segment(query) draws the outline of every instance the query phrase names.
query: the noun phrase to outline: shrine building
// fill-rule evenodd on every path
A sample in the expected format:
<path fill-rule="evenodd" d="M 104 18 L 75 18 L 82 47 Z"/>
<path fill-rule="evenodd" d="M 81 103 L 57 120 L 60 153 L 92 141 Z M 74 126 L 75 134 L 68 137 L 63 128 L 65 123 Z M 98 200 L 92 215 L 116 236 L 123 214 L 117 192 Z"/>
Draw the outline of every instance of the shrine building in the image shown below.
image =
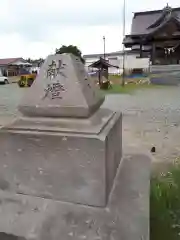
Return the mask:
<path fill-rule="evenodd" d="M 134 51 L 136 51 L 139 53 L 139 57 L 148 57 L 149 55 L 152 65 L 176 64 L 180 64 L 180 8 L 172 8 L 168 5 L 161 10 L 142 12 L 138 12 L 134 13 L 134 16 L 132 21 L 131 34 L 126 36 L 123 42 L 126 48 L 130 48 Z"/>
<path fill-rule="evenodd" d="M 146 58 L 146 57 L 150 59 L 149 73 L 152 81 L 164 84 L 180 84 L 180 8 L 172 8 L 168 5 L 161 10 L 141 12 L 136 12 L 133 17 L 131 31 L 131 35 L 126 35 L 123 41 L 124 47 L 134 51 L 138 53 L 139 58 Z"/>

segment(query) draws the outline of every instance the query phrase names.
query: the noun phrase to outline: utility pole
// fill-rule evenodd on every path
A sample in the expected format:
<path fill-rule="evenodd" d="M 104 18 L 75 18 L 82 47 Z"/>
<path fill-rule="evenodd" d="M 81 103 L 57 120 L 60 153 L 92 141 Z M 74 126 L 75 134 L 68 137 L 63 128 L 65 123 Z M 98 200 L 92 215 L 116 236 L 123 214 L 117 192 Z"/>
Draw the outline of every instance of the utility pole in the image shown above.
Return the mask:
<path fill-rule="evenodd" d="M 105 50 L 106 51 L 105 47 L 106 49 L 106 40 L 104 35 L 103 37 L 104 49 L 104 60 L 106 56 Z"/>
<path fill-rule="evenodd" d="M 123 7 L 123 41 L 125 37 L 126 18 L 126 0 L 124 0 Z M 125 84 L 125 46 L 123 43 L 123 61 L 122 66 L 123 70 L 122 77 L 122 86 L 126 85 Z"/>

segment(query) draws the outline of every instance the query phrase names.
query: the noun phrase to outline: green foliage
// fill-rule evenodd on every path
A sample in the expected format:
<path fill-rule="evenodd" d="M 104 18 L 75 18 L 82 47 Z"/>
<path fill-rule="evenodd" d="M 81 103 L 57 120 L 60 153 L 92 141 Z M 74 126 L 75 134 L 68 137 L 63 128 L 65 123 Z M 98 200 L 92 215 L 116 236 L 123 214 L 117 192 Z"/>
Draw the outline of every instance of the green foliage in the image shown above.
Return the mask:
<path fill-rule="evenodd" d="M 83 64 L 85 63 L 85 60 L 83 59 L 81 51 L 79 50 L 77 46 L 70 45 L 68 46 L 63 45 L 61 48 L 57 49 L 56 50 L 56 54 L 71 53 L 76 56 L 79 57 Z"/>
<path fill-rule="evenodd" d="M 174 165 L 170 171 L 166 174 L 162 174 L 157 177 L 152 177 L 151 184 L 150 207 L 150 239 L 153 240 L 161 240 L 159 239 L 168 240 L 176 240 L 180 239 L 180 165 Z"/>
<path fill-rule="evenodd" d="M 43 58 L 35 59 L 28 58 L 27 60 L 26 58 L 26 61 L 32 64 L 37 64 L 35 65 L 40 66 L 44 61 L 44 59 Z"/>
<path fill-rule="evenodd" d="M 27 58 L 29 59 L 26 59 L 27 62 L 32 63 L 37 62 L 41 62 L 45 60 L 43 58 L 35 59 Z"/>

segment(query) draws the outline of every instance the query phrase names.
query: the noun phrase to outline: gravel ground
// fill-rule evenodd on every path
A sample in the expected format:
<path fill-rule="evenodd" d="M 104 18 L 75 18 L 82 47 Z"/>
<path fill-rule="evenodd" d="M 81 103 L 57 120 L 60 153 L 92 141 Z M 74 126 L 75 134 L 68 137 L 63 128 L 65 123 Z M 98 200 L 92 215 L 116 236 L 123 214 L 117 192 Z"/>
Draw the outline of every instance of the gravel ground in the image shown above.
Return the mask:
<path fill-rule="evenodd" d="M 153 161 L 157 163 L 166 162 L 170 162 L 176 160 L 180 155 L 180 94 L 180 87 L 163 87 L 165 88 L 151 89 L 145 89 L 137 92 L 133 95 L 113 95 L 109 96 L 105 104 L 108 107 L 115 110 L 115 109 L 123 111 L 123 143 L 124 151 L 128 150 L 130 146 L 134 148 L 142 151 L 146 150 L 150 151 L 153 145 L 156 147 L 156 154 L 153 155 Z"/>
<path fill-rule="evenodd" d="M 123 142 L 124 152 L 128 151 L 129 147 L 144 151 L 145 150 L 150 150 L 152 146 L 156 146 L 157 151 L 153 158 L 154 162 L 168 162 L 177 159 L 180 155 L 180 130 L 180 87 L 163 87 L 165 88 L 150 89 L 146 89 L 139 91 L 132 95 L 119 94 L 117 95 L 108 95 L 104 104 L 105 107 L 123 112 Z M 0 86 L 0 125 L 8 124 L 14 117 L 18 116 L 17 106 L 26 89 L 21 89 L 15 84 L 8 84 L 10 85 Z"/>

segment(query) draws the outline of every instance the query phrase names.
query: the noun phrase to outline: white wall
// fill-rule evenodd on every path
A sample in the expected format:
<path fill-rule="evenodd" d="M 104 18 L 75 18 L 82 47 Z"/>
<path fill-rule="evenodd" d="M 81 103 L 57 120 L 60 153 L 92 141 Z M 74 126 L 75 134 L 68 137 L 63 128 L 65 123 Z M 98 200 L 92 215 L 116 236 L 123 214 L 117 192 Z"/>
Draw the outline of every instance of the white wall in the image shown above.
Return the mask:
<path fill-rule="evenodd" d="M 147 58 L 136 58 L 139 56 L 134 54 L 132 55 L 126 55 L 125 58 L 125 69 L 141 68 L 145 69 L 149 67 L 149 59 Z M 122 68 L 123 57 L 121 55 L 121 61 L 120 68 Z"/>
<path fill-rule="evenodd" d="M 116 56 L 111 56 L 113 57 L 109 56 L 108 59 L 110 64 L 114 66 L 120 67 L 120 57 Z M 109 68 L 109 73 L 112 74 L 119 74 L 120 73 L 120 69 L 112 67 Z"/>
<path fill-rule="evenodd" d="M 85 67 L 88 72 L 88 66 L 97 61 L 98 60 L 100 59 L 98 58 L 89 58 L 85 59 Z"/>
<path fill-rule="evenodd" d="M 31 67 L 30 70 L 31 74 L 33 71 L 37 71 L 37 72 L 39 75 L 40 67 Z"/>
<path fill-rule="evenodd" d="M 149 67 L 149 59 L 147 58 L 137 58 L 138 55 L 133 54 L 129 55 L 130 54 L 126 55 L 125 56 L 125 68 L 127 71 L 132 69 L 135 68 L 139 68 L 148 69 Z M 119 66 L 120 69 L 118 70 L 114 68 L 109 68 L 109 73 L 122 73 L 123 69 L 123 56 L 121 55 L 122 56 L 117 56 L 117 58 L 115 61 L 115 57 L 109 57 L 109 63 L 116 66 Z"/>
<path fill-rule="evenodd" d="M 129 55 L 125 55 L 125 68 L 126 70 L 130 70 L 134 68 L 139 68 L 148 69 L 149 67 L 149 58 L 137 58 L 138 56 L 138 54 L 127 54 Z M 123 57 L 122 55 L 118 55 L 116 56 L 110 56 L 106 58 L 109 60 L 110 65 L 118 66 L 119 68 L 120 69 L 114 68 L 109 68 L 109 73 L 111 74 L 115 74 L 122 73 L 123 67 Z M 100 59 L 98 58 L 88 58 L 90 59 L 86 59 L 86 61 L 85 66 L 88 71 L 88 66 L 94 62 Z"/>

